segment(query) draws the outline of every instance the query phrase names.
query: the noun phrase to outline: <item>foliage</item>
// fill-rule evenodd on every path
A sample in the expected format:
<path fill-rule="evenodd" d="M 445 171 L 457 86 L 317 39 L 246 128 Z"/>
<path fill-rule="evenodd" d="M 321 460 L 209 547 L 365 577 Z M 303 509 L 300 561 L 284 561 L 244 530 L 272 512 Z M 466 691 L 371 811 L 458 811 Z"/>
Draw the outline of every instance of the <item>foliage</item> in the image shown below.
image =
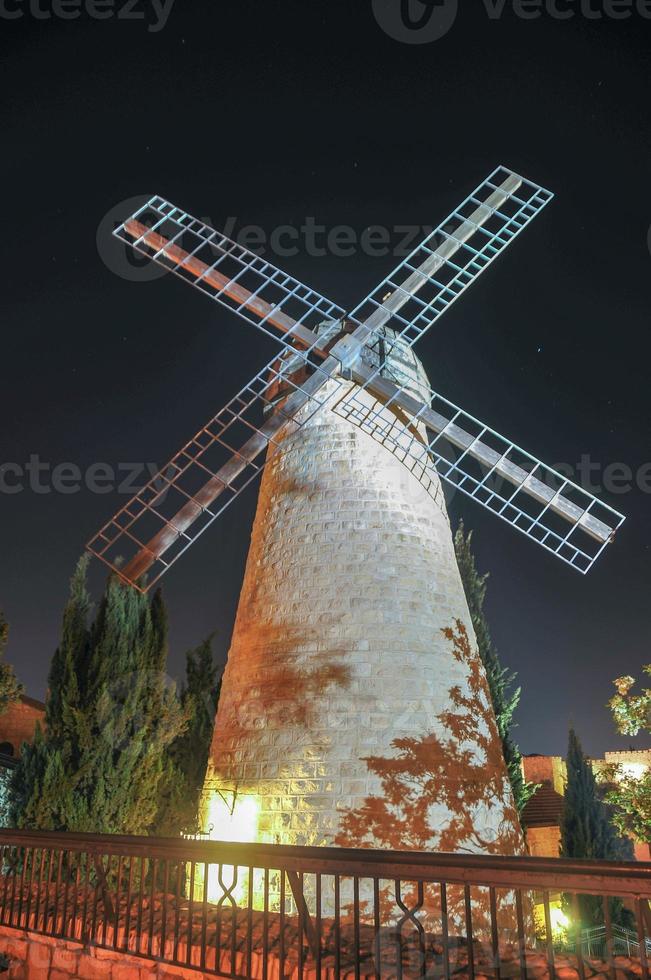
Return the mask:
<path fill-rule="evenodd" d="M 610 785 L 604 796 L 605 801 L 614 808 L 613 822 L 622 835 L 629 835 L 635 840 L 651 844 L 651 771 L 647 770 L 639 777 L 628 774 L 616 765 L 603 769 L 602 778 Z"/>
<path fill-rule="evenodd" d="M 0 610 L 0 715 L 6 711 L 10 704 L 18 701 L 24 690 L 23 686 L 18 682 L 13 669 L 10 665 L 4 662 L 4 655 L 7 646 L 9 633 L 9 626 L 2 612 Z"/>
<path fill-rule="evenodd" d="M 561 825 L 561 857 L 576 859 L 626 860 L 634 857 L 631 841 L 618 835 L 610 808 L 602 799 L 590 761 L 584 754 L 579 740 L 574 730 L 570 728 L 566 763 L 567 767 L 567 781 Z M 599 896 L 583 895 L 578 897 L 582 928 L 589 928 L 603 923 L 603 901 Z M 613 921 L 621 925 L 630 926 L 630 912 L 624 909 L 619 899 L 611 902 L 611 913 Z M 571 916 L 574 910 L 569 907 L 568 911 Z"/>
<path fill-rule="evenodd" d="M 621 833 L 630 835 L 636 840 L 651 844 L 651 771 L 647 770 L 639 776 L 635 776 L 618 765 L 612 765 L 603 770 L 602 777 L 608 788 L 604 798 L 615 810 L 613 821 Z M 645 687 L 638 695 L 630 692 L 636 681 L 632 676 L 623 676 L 614 681 L 617 692 L 608 703 L 618 732 L 623 735 L 637 736 L 642 730 L 651 734 L 651 689 Z M 647 675 L 651 675 L 651 665 L 645 665 L 643 669 Z"/>
<path fill-rule="evenodd" d="M 617 692 L 607 704 L 611 710 L 617 730 L 621 735 L 638 735 L 643 728 L 646 732 L 651 732 L 651 689 L 645 688 L 638 694 L 632 694 L 631 689 L 636 682 L 635 678 L 628 676 L 623 676 L 614 681 Z M 646 665 L 642 668 L 647 675 L 651 675 L 651 665 Z"/>
<path fill-rule="evenodd" d="M 508 783 L 502 764 L 486 684 L 463 622 L 456 621 L 454 628 L 442 630 L 450 644 L 455 661 L 468 670 L 467 694 L 457 684 L 449 690 L 451 708 L 437 717 L 445 737 L 433 731 L 420 738 L 403 737 L 393 740 L 394 754 L 390 757 L 371 756 L 365 759 L 370 772 L 379 777 L 383 794 L 368 796 L 361 807 L 344 814 L 342 829 L 334 841 L 338 847 L 361 847 L 376 842 L 384 848 L 451 852 L 514 853 L 521 841 L 517 815 L 513 807 L 504 807 L 497 833 L 476 816 L 490 811 L 497 802 L 501 808 Z M 442 812 L 447 816 L 441 828 L 439 820 Z"/>
<path fill-rule="evenodd" d="M 96 616 L 90 623 L 90 601 L 86 587 L 87 558 L 81 558 L 72 580 L 69 599 L 64 612 L 61 639 L 51 665 L 44 731 L 38 727 L 33 745 L 26 746 L 11 783 L 12 815 L 15 826 L 80 832 L 146 834 L 156 821 L 161 785 L 166 769 L 166 753 L 171 743 L 187 728 L 188 714 L 166 677 L 167 639 L 166 613 L 160 591 L 151 600 L 123 584 L 117 577 L 110 577 Z"/>
<path fill-rule="evenodd" d="M 221 685 L 218 668 L 213 661 L 212 636 L 197 648 L 188 652 L 186 659 L 186 680 L 181 692 L 181 704 L 189 719 L 187 728 L 172 742 L 168 755 L 166 771 L 161 794 L 161 806 L 156 825 L 156 832 L 161 835 L 192 834 L 199 832 L 198 818 L 200 798 L 204 781 L 213 731 L 214 721 Z"/>
<path fill-rule="evenodd" d="M 438 715 L 439 729 L 418 737 L 400 737 L 392 742 L 393 755 L 387 757 L 372 756 L 365 759 L 368 769 L 379 781 L 379 791 L 365 798 L 361 806 L 345 813 L 334 845 L 342 847 L 380 846 L 387 849 L 495 854 L 518 853 L 522 840 L 518 816 L 513 806 L 504 805 L 508 784 L 485 679 L 464 624 L 457 620 L 452 628 L 443 630 L 444 637 L 450 642 L 453 656 L 468 677 L 467 686 L 454 685 L 449 691 L 450 708 Z M 473 898 L 473 919 L 476 928 L 489 927 L 490 922 L 487 896 Z M 448 911 L 451 918 L 464 913 L 464 890 L 451 888 L 448 894 Z"/>
<path fill-rule="evenodd" d="M 517 809 L 520 814 L 538 787 L 525 781 L 522 770 L 522 755 L 512 736 L 512 730 L 515 726 L 513 718 L 520 700 L 521 688 L 513 688 L 517 675 L 501 665 L 498 653 L 491 638 L 484 612 L 484 605 L 489 574 L 479 574 L 472 548 L 472 530 L 466 534 L 463 522 L 459 523 L 454 539 L 456 555 L 480 655 L 486 674 L 500 739 Z"/>

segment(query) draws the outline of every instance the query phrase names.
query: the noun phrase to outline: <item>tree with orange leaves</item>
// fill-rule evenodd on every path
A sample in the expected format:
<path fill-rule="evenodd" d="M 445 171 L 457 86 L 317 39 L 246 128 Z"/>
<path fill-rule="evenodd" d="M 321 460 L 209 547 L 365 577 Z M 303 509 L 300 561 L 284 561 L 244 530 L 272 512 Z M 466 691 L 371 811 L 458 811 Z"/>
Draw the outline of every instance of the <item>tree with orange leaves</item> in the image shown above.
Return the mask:
<path fill-rule="evenodd" d="M 617 765 L 612 765 L 602 771 L 602 778 L 610 787 L 604 798 L 614 809 L 613 822 L 620 832 L 630 836 L 639 842 L 651 843 L 651 769 L 639 775 L 628 772 Z M 614 683 L 617 692 L 608 702 L 618 734 L 634 736 L 642 732 L 651 733 L 651 688 L 643 688 L 639 693 L 631 691 L 636 682 L 635 678 L 627 675 L 616 679 Z M 647 675 L 651 675 L 651 665 L 646 665 L 642 668 Z"/>

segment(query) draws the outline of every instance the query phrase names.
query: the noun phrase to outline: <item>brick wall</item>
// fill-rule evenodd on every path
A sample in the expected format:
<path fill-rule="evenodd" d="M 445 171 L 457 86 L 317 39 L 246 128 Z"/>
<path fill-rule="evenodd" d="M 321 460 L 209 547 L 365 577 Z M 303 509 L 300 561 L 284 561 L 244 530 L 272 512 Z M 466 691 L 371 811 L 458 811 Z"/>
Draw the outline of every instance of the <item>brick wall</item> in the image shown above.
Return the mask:
<path fill-rule="evenodd" d="M 38 721 L 43 725 L 45 706 L 40 702 L 24 695 L 19 701 L 10 705 L 6 711 L 0 717 L 0 744 L 9 743 L 13 748 L 13 755 L 18 756 L 23 742 L 33 742 L 36 724 Z"/>

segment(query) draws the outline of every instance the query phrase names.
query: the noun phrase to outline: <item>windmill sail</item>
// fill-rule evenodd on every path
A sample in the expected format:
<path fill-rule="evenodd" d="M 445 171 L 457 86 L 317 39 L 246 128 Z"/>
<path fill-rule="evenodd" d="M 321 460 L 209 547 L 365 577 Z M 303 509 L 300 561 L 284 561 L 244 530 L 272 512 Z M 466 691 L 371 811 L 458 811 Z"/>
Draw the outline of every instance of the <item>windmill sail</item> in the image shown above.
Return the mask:
<path fill-rule="evenodd" d="M 340 363 L 332 357 L 315 370 L 303 352 L 294 352 L 291 359 L 276 357 L 223 408 L 174 456 L 163 470 L 149 481 L 90 541 L 87 548 L 123 579 L 143 591 L 148 591 L 191 545 L 260 474 L 265 464 L 262 454 L 281 434 L 286 435 L 289 427 L 297 427 L 311 417 L 337 389 L 339 382 L 333 377 Z M 284 400 L 281 405 L 276 405 L 278 389 L 283 390 Z M 327 397 L 322 389 L 328 381 L 332 381 Z"/>
<path fill-rule="evenodd" d="M 440 478 L 582 573 L 589 571 L 624 521 L 624 516 L 564 476 L 430 388 L 420 403 L 410 391 L 374 374 L 373 370 L 360 365 L 352 370 L 357 385 L 333 403 L 332 409 L 367 432 L 406 464 L 427 488 L 432 484 L 429 475 L 432 462 Z M 387 421 L 387 408 L 407 414 L 411 422 L 409 427 L 394 425 Z M 377 399 L 375 406 L 369 403 L 369 392 Z"/>
<path fill-rule="evenodd" d="M 286 346 L 299 346 L 310 350 L 316 339 L 313 330 L 324 320 L 342 320 L 345 311 L 320 294 L 234 241 L 160 197 L 153 197 L 113 232 L 116 237 L 275 339 L 282 337 Z"/>
<path fill-rule="evenodd" d="M 405 354 L 552 199 L 552 193 L 500 166 L 350 314 L 315 291 L 162 198 L 153 197 L 115 231 L 116 236 L 279 341 L 284 350 L 229 402 L 91 541 L 88 549 L 132 584 L 146 591 L 264 468 L 263 451 L 327 405 L 365 430 L 407 465 L 425 487 L 438 487 L 438 476 L 577 569 L 588 572 L 623 521 L 623 516 L 426 386 L 417 391 L 398 376 L 395 384 L 383 375 L 395 373 Z"/>
<path fill-rule="evenodd" d="M 520 234 L 553 198 L 553 193 L 500 166 L 481 184 L 351 312 L 351 318 L 363 322 L 373 330 L 377 341 L 383 337 L 383 328 L 388 326 L 395 332 L 397 343 L 415 344 L 446 311 Z"/>

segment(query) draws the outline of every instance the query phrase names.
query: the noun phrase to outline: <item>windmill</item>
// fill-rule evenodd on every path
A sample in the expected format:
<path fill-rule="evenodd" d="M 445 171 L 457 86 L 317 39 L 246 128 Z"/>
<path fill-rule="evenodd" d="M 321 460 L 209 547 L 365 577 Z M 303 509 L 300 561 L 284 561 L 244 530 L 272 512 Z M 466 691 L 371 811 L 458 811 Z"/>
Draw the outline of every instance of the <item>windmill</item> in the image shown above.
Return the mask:
<path fill-rule="evenodd" d="M 237 822 L 237 800 L 249 801 L 250 835 L 287 843 L 416 846 L 427 843 L 396 832 L 396 805 L 387 803 L 387 785 L 402 757 L 408 775 L 410 754 L 428 751 L 438 795 L 419 801 L 431 839 L 427 846 L 511 854 L 522 846 L 510 791 L 455 558 L 441 480 L 466 495 L 584 575 L 611 542 L 623 516 L 433 390 L 412 347 L 550 202 L 552 193 L 500 166 L 350 313 L 161 197 L 154 197 L 117 228 L 114 235 L 280 342 L 280 352 L 174 456 L 169 465 L 116 514 L 89 543 L 88 549 L 130 585 L 144 591 L 151 587 L 264 469 L 248 561 L 223 685 L 205 791 L 206 822 L 215 822 L 215 801 L 230 799 L 229 815 Z"/>

